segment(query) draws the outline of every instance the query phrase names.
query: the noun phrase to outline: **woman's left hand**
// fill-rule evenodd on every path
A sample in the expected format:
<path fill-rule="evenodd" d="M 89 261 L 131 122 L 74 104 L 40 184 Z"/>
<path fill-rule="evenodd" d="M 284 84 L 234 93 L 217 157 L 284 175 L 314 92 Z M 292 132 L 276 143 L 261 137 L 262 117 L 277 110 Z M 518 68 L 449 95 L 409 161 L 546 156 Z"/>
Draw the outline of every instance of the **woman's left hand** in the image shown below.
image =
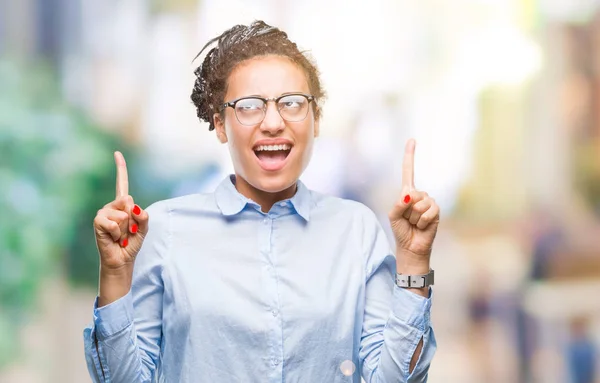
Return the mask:
<path fill-rule="evenodd" d="M 416 190 L 414 184 L 414 156 L 416 143 L 414 139 L 410 139 L 406 144 L 403 164 L 402 187 L 402 194 L 388 215 L 396 242 L 397 250 L 406 253 L 418 261 L 429 262 L 433 243 L 438 227 L 440 210 L 434 199 L 425 192 Z"/>

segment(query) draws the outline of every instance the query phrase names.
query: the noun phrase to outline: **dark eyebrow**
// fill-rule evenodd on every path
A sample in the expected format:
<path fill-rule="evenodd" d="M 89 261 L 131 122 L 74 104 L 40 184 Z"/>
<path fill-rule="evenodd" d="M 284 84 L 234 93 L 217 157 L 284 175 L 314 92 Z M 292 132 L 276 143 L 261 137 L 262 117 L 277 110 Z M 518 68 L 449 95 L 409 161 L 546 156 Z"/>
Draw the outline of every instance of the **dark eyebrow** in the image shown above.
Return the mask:
<path fill-rule="evenodd" d="M 288 95 L 297 95 L 295 94 L 301 95 L 305 94 L 304 92 L 300 91 L 290 91 L 292 92 L 287 92 L 283 93 L 278 96 L 274 97 L 276 98 Z M 252 97 L 261 98 L 268 98 L 263 95 L 253 94 L 254 95 L 249 95 L 241 97 L 239 98 L 248 98 Z"/>
<path fill-rule="evenodd" d="M 280 95 L 279 97 L 287 95 L 297 95 L 295 94 L 301 95 L 305 94 L 305 92 L 299 91 L 293 91 L 291 92 L 286 92 Z"/>

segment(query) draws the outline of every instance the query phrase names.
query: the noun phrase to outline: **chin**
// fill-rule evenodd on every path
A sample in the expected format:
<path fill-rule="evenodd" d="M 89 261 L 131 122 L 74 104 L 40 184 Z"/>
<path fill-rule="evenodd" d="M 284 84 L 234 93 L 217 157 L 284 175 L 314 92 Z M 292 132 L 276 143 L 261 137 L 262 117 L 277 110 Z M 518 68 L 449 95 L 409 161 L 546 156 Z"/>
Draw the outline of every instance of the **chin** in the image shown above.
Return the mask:
<path fill-rule="evenodd" d="M 299 173 L 297 176 L 295 173 L 283 172 L 279 174 L 257 174 L 250 182 L 255 188 L 265 192 L 272 193 L 276 193 L 281 192 L 295 185 L 299 177 Z"/>

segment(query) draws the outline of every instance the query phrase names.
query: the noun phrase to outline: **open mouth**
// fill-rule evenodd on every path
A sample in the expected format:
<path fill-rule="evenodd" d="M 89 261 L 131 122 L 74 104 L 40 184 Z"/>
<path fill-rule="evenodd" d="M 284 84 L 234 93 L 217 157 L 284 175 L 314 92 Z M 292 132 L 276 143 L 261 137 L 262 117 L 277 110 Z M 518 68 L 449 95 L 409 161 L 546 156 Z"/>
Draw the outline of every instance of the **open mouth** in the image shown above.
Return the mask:
<path fill-rule="evenodd" d="M 287 159 L 292 149 L 292 145 L 288 144 L 281 144 L 277 145 L 259 145 L 253 148 L 255 154 L 261 167 L 266 170 L 279 170 L 284 166 Z"/>

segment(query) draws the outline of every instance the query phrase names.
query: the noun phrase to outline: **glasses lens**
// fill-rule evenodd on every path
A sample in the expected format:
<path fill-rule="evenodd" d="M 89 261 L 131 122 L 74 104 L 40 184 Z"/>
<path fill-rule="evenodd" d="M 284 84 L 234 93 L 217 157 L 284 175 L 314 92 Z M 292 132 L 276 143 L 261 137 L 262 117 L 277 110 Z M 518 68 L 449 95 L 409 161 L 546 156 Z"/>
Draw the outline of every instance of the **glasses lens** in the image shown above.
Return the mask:
<path fill-rule="evenodd" d="M 308 100 L 305 96 L 301 95 L 288 95 L 281 98 L 278 103 L 278 108 L 282 117 L 286 120 L 291 122 L 295 122 L 303 120 L 307 116 L 309 104 Z"/>
<path fill-rule="evenodd" d="M 246 98 L 238 101 L 235 106 L 235 110 L 236 116 L 238 120 L 241 124 L 248 125 L 252 125 L 260 123 L 264 117 L 264 103 L 261 99 L 253 98 Z"/>

